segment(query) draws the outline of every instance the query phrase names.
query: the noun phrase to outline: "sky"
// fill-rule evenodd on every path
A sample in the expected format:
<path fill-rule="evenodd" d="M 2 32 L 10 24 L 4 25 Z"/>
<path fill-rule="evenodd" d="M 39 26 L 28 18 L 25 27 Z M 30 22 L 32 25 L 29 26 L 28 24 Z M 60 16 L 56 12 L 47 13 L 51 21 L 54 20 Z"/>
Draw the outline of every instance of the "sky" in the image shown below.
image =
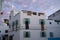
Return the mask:
<path fill-rule="evenodd" d="M 47 17 L 53 13 L 60 9 L 60 0 L 4 0 L 2 7 L 4 9 L 1 9 L 5 12 L 8 12 L 4 14 L 7 14 L 4 16 L 9 15 L 9 13 L 12 9 L 19 10 L 28 10 L 32 11 L 41 12 L 45 13 Z"/>

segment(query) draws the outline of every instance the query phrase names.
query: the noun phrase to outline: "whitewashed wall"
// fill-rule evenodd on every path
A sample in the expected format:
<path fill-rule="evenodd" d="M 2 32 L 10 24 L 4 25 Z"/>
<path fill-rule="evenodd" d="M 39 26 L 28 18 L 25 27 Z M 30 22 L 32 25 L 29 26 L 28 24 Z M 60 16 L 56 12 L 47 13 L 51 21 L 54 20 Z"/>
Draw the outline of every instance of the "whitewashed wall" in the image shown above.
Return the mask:
<path fill-rule="evenodd" d="M 13 39 L 14 40 L 18 40 L 16 39 L 21 40 L 49 40 L 47 39 L 51 36 L 49 36 L 50 34 L 48 33 L 53 32 L 54 36 L 53 34 L 53 37 L 60 37 L 60 24 L 58 24 L 55 22 L 53 21 L 55 20 L 48 20 L 44 18 L 46 17 L 44 16 L 36 16 L 38 15 L 27 16 L 27 14 L 25 13 L 20 12 L 22 13 L 15 15 L 11 21 L 9 22 L 11 23 L 16 20 L 20 21 L 19 22 L 18 26 L 20 26 L 20 30 L 16 32 L 17 31 L 12 32 L 10 32 L 14 34 Z M 45 26 L 46 37 L 42 37 L 40 36 L 41 34 L 40 35 L 41 30 L 39 29 L 41 29 L 41 25 L 39 23 L 39 19 L 45 19 L 45 25 L 44 28 Z M 29 26 L 29 30 L 26 30 L 25 28 L 25 24 L 23 22 L 24 17 L 25 18 L 30 18 L 31 19 L 30 22 Z M 25 31 L 29 31 L 30 33 L 30 38 L 26 38 L 24 37 L 24 33 Z M 52 24 L 49 24 L 50 21 Z"/>

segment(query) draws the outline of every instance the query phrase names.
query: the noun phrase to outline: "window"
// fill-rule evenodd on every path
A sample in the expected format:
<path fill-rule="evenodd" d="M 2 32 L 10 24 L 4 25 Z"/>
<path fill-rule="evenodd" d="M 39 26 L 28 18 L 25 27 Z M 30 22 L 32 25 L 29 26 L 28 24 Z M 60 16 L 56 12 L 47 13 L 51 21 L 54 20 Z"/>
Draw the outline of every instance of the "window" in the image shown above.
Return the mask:
<path fill-rule="evenodd" d="M 51 22 L 48 23 L 53 24 Z"/>
<path fill-rule="evenodd" d="M 60 22 L 60 20 L 55 20 L 55 21 L 58 25 Z"/>
<path fill-rule="evenodd" d="M 50 32 L 50 37 L 53 37 L 53 32 Z"/>
<path fill-rule="evenodd" d="M 33 12 L 33 15 L 37 15 L 37 13 L 35 12 Z"/>
<path fill-rule="evenodd" d="M 39 22 L 39 23 L 41 26 L 41 31 L 44 31 L 44 27 L 45 21 L 44 19 L 40 19 Z"/>
<path fill-rule="evenodd" d="M 38 16 L 43 15 L 45 14 L 43 13 L 38 13 Z"/>
<path fill-rule="evenodd" d="M 8 30 L 5 30 L 5 33 L 8 33 Z"/>
<path fill-rule="evenodd" d="M 40 16 L 40 13 L 38 13 L 38 16 Z"/>
<path fill-rule="evenodd" d="M 13 40 L 13 36 L 9 36 L 9 40 Z"/>
<path fill-rule="evenodd" d="M 1 34 L 1 30 L 0 32 Z"/>
<path fill-rule="evenodd" d="M 30 32 L 24 32 L 24 36 L 25 38 L 29 38 L 30 36 Z"/>
<path fill-rule="evenodd" d="M 44 19 L 40 19 L 39 21 L 39 25 L 40 24 L 44 25 L 45 23 Z"/>
<path fill-rule="evenodd" d="M 41 32 L 41 37 L 46 37 L 46 33 L 45 32 Z"/>
<path fill-rule="evenodd" d="M 12 31 L 14 31 L 14 21 L 12 24 Z"/>
<path fill-rule="evenodd" d="M 30 20 L 27 18 L 24 19 L 25 29 L 29 29 Z"/>
<path fill-rule="evenodd" d="M 28 18 L 24 18 L 23 22 L 25 25 L 25 21 L 28 21 L 28 24 L 30 24 L 30 19 Z"/>
<path fill-rule="evenodd" d="M 55 22 L 60 22 L 60 20 L 55 20 Z"/>
<path fill-rule="evenodd" d="M 31 16 L 32 12 L 30 10 L 29 12 L 28 10 L 27 15 Z"/>
<path fill-rule="evenodd" d="M 29 29 L 29 26 L 28 21 L 25 21 L 25 29 Z"/>
<path fill-rule="evenodd" d="M 18 20 L 16 20 L 16 25 L 18 25 Z"/>
<path fill-rule="evenodd" d="M 44 25 L 41 25 L 41 31 L 44 31 Z"/>
<path fill-rule="evenodd" d="M 16 32 L 18 29 L 18 20 L 16 20 Z"/>

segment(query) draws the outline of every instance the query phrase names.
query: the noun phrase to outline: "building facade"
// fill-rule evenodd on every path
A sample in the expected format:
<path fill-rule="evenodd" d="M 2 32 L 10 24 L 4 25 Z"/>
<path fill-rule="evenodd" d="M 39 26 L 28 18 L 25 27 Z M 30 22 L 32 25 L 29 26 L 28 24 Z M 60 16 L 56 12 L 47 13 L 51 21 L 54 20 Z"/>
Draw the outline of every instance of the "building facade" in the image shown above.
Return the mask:
<path fill-rule="evenodd" d="M 43 13 L 41 13 L 29 11 L 24 10 L 20 11 L 16 11 L 12 10 L 9 17 L 10 17 L 9 20 L 10 27 L 10 31 L 9 35 L 13 35 L 12 40 L 18 40 L 16 39 L 21 40 L 49 40 L 49 38 L 59 38 L 60 36 L 60 30 L 59 32 L 60 28 L 59 30 L 60 26 L 60 22 L 58 25 L 54 20 L 46 20 L 45 14 Z"/>
<path fill-rule="evenodd" d="M 49 16 L 48 15 L 48 19 L 55 20 L 60 20 L 60 10 L 57 10 L 57 11 Z"/>
<path fill-rule="evenodd" d="M 6 23 L 5 25 L 5 23 L 0 21 L 0 40 L 8 40 L 8 33 L 9 27 L 8 27 Z"/>

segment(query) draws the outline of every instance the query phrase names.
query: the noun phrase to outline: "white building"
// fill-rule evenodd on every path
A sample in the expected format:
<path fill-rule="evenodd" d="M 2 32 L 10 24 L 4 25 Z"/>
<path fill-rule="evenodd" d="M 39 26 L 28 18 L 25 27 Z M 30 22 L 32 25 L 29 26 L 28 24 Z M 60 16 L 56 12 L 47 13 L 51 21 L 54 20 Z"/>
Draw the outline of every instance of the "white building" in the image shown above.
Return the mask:
<path fill-rule="evenodd" d="M 0 21 L 0 40 L 5 40 L 3 39 L 8 40 L 8 33 L 9 27 L 8 27 L 6 23 L 5 25 L 5 23 Z"/>
<path fill-rule="evenodd" d="M 60 20 L 60 10 L 57 10 L 57 11 L 49 16 L 48 15 L 48 19 L 55 20 Z"/>
<path fill-rule="evenodd" d="M 20 11 L 17 11 L 13 10 L 15 11 L 12 10 L 10 14 L 9 22 L 10 26 L 10 31 L 9 35 L 13 35 L 13 36 L 11 40 L 18 40 L 16 39 L 21 40 L 48 40 L 48 38 L 60 38 L 60 30 L 59 32 L 60 28 L 60 23 L 58 24 L 53 20 L 46 20 L 45 18 L 45 14 L 43 13 L 41 13 L 29 11 L 24 10 Z"/>

